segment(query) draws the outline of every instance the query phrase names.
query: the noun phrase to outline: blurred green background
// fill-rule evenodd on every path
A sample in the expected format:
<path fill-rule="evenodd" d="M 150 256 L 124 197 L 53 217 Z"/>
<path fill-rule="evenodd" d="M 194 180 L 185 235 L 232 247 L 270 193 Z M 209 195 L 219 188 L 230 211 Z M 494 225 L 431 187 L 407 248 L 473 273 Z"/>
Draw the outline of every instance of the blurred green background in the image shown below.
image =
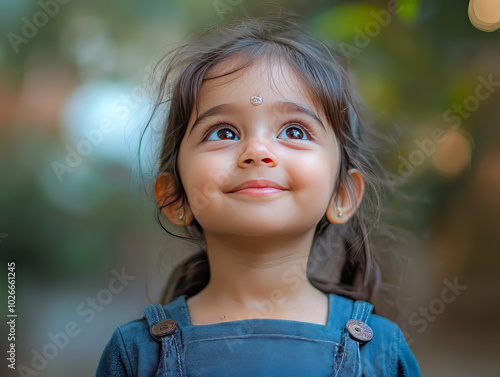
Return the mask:
<path fill-rule="evenodd" d="M 175 263 L 190 251 L 190 245 L 170 239 L 155 221 L 151 177 L 159 130 L 148 132 L 141 154 L 142 171 L 139 167 L 138 142 L 150 110 L 147 80 L 151 65 L 174 44 L 182 41 L 187 33 L 201 25 L 222 23 L 242 14 L 259 15 L 271 8 L 263 2 L 243 0 L 140 1 L 1 0 L 0 7 L 0 253 L 2 282 L 7 282 L 7 262 L 16 262 L 16 363 L 34 371 L 11 371 L 3 357 L 0 375 L 93 376 L 103 348 L 117 326 L 142 315 L 142 307 L 158 300 L 162 287 Z M 390 142 L 383 161 L 395 184 L 394 188 L 413 199 L 403 204 L 387 202 L 402 214 L 397 224 L 414 233 L 421 246 L 410 258 L 410 291 L 406 292 L 408 314 L 398 319 L 425 376 L 491 376 L 500 370 L 497 321 L 500 315 L 500 147 L 500 31 L 488 33 L 473 28 L 467 14 L 468 1 L 447 0 L 369 1 L 283 0 L 274 2 L 303 16 L 312 34 L 338 46 L 349 55 L 356 87 L 373 114 L 375 126 Z M 7 320 L 1 322 L 2 353 L 7 352 Z M 0 291 L 3 313 L 7 314 L 7 286 Z M 119 284 L 108 286 L 116 274 L 127 275 Z M 449 284 L 458 286 L 452 296 Z"/>

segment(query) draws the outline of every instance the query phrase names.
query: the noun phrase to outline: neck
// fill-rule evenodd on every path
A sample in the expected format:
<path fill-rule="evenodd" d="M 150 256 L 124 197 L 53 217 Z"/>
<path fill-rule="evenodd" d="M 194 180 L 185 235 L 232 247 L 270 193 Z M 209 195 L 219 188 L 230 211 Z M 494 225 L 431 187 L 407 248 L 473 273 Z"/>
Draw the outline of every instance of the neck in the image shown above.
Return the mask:
<path fill-rule="evenodd" d="M 307 278 L 307 264 L 315 230 L 311 230 L 304 234 L 289 234 L 277 237 L 244 237 L 218 236 L 214 234 L 206 233 L 207 250 L 210 266 L 210 282 L 199 295 L 204 297 L 204 301 L 217 305 L 225 305 L 253 310 L 262 311 L 263 307 L 279 310 L 289 310 L 325 295 L 312 285 Z"/>

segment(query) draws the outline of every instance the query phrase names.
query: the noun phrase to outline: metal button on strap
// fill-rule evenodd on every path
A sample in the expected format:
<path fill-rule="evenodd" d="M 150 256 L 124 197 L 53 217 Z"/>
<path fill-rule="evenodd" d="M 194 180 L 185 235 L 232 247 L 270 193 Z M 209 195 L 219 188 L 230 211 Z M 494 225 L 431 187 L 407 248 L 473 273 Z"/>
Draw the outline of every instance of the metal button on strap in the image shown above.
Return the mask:
<path fill-rule="evenodd" d="M 152 328 L 151 332 L 153 337 L 157 339 L 167 335 L 171 335 L 177 327 L 178 326 L 176 321 L 171 319 L 166 319 L 155 324 Z"/>
<path fill-rule="evenodd" d="M 357 320 L 351 319 L 346 324 L 348 330 L 351 336 L 356 340 L 362 342 L 369 342 L 373 337 L 373 332 L 371 328 L 365 323 L 361 321 Z"/>

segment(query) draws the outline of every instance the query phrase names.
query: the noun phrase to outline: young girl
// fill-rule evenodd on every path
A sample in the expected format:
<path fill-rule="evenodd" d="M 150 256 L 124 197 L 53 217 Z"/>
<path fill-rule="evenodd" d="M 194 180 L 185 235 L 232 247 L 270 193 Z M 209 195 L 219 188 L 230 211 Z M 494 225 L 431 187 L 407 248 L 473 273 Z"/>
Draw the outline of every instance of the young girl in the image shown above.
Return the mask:
<path fill-rule="evenodd" d="M 366 141 L 366 126 L 358 120 L 354 96 L 346 72 L 330 48 L 307 36 L 295 21 L 282 15 L 275 17 L 237 20 L 228 26 L 216 27 L 169 53 L 161 84 L 156 110 L 169 103 L 155 192 L 160 211 L 171 223 L 187 230 L 192 238 L 201 241 L 202 249 L 174 270 L 167 285 L 163 305 L 153 304 L 144 309 L 145 317 L 118 327 L 104 351 L 96 376 L 420 376 L 419 368 L 398 326 L 386 319 L 372 313 L 373 305 L 368 302 L 378 279 L 371 251 L 369 224 L 378 220 L 367 215 L 361 203 L 366 192 L 377 191 L 377 178 Z M 329 261 L 340 266 L 338 277 L 327 269 L 327 278 L 308 277 L 308 265 L 329 266 Z M 313 243 L 321 241 L 327 254 L 312 253 Z M 338 242 L 325 242 L 324 234 L 334 234 Z"/>

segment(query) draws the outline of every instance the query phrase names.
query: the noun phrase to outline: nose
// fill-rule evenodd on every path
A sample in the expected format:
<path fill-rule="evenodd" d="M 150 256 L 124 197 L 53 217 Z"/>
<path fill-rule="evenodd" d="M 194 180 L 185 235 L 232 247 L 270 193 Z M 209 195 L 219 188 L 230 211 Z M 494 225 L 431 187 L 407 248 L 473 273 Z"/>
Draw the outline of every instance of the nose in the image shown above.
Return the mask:
<path fill-rule="evenodd" d="M 268 144 L 256 137 L 253 137 L 246 142 L 248 143 L 242 143 L 241 145 L 243 149 L 238 159 L 238 166 L 244 168 L 251 166 L 259 166 L 261 165 L 271 167 L 277 166 L 277 158 L 275 154 L 270 149 Z"/>

